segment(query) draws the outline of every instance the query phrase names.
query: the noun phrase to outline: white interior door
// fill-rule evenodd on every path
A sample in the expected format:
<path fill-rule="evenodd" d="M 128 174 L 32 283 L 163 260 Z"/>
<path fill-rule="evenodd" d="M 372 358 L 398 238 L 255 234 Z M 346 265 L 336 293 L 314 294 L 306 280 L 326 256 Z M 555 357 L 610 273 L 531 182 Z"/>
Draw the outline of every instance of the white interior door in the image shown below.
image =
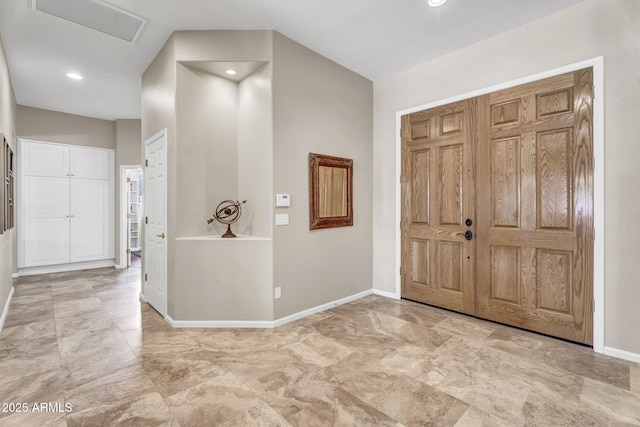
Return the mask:
<path fill-rule="evenodd" d="M 166 129 L 145 141 L 145 157 L 147 164 L 144 173 L 144 210 L 147 219 L 145 233 L 145 246 L 143 252 L 145 270 L 144 297 L 161 315 L 165 316 L 167 303 L 166 298 L 167 291 L 166 270 L 166 237 L 167 232 L 166 221 Z"/>

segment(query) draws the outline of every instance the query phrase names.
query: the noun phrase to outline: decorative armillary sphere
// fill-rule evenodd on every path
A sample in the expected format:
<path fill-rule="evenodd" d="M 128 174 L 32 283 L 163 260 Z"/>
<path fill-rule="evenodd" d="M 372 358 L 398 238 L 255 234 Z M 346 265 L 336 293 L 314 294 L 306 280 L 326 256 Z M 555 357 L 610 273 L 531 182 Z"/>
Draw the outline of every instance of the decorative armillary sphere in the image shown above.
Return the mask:
<path fill-rule="evenodd" d="M 235 223 L 240 217 L 242 212 L 241 205 L 247 202 L 246 200 L 242 201 L 225 200 L 218 205 L 214 214 L 213 213 L 213 218 L 206 220 L 209 225 L 215 220 L 223 224 L 227 224 L 227 232 L 220 237 L 224 238 L 233 238 L 237 237 L 231 230 L 231 224 Z"/>

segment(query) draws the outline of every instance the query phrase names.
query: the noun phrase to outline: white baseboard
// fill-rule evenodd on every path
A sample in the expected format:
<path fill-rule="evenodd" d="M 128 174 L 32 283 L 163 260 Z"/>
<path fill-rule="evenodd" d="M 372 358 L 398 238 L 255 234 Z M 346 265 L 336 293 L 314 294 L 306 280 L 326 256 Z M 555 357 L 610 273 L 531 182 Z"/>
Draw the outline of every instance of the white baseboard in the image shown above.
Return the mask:
<path fill-rule="evenodd" d="M 607 355 L 636 363 L 640 363 L 640 354 L 630 352 L 623 350 L 605 346 L 604 349 L 604 354 Z"/>
<path fill-rule="evenodd" d="M 367 290 L 362 292 L 314 307 L 278 319 L 273 322 L 274 327 L 280 326 L 293 321 L 298 320 L 313 314 L 353 301 L 372 294 L 372 290 Z"/>
<path fill-rule="evenodd" d="M 14 292 L 14 287 L 11 287 L 11 289 L 1 315 L 0 318 L 0 332 L 1 334 L 9 309 L 10 305 Z"/>
<path fill-rule="evenodd" d="M 201 321 L 193 321 L 175 320 L 166 314 L 165 319 L 173 328 L 273 328 L 273 321 L 267 321 L 209 321 L 205 320 Z"/>
<path fill-rule="evenodd" d="M 88 269 L 92 269 L 110 267 L 114 267 L 114 259 L 109 259 L 105 260 L 92 261 L 73 263 L 52 265 L 32 267 L 19 268 L 18 271 L 19 276 L 25 276 L 43 274 L 73 271 Z"/>
<path fill-rule="evenodd" d="M 20 274 L 16 272 L 17 273 L 13 273 L 12 275 L 12 279 L 16 279 L 20 277 Z"/>
<path fill-rule="evenodd" d="M 292 314 L 273 321 L 258 320 L 254 321 L 230 320 L 214 320 L 210 321 L 206 320 L 195 321 L 183 320 L 175 320 L 166 314 L 165 319 L 172 327 L 179 328 L 274 328 L 285 324 L 308 316 L 349 302 L 366 296 L 372 294 L 372 289 L 359 293 Z M 141 299 L 143 298 L 141 293 Z"/>
<path fill-rule="evenodd" d="M 392 299 L 398 300 L 402 299 L 400 295 L 394 292 L 390 292 L 373 289 L 373 294 L 380 296 L 381 296 Z"/>

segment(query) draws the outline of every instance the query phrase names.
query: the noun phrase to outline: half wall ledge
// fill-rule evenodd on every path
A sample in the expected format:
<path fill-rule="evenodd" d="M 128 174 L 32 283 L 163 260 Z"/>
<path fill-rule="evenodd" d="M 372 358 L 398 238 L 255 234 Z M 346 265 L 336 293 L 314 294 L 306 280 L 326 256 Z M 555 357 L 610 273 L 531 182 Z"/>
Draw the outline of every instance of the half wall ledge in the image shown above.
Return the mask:
<path fill-rule="evenodd" d="M 227 242 L 248 240 L 259 241 L 267 241 L 272 240 L 271 238 L 237 234 L 235 238 L 223 238 L 217 235 L 208 235 L 185 237 L 179 237 L 174 240 L 189 241 L 204 241 L 208 240 L 217 241 L 225 241 Z"/>

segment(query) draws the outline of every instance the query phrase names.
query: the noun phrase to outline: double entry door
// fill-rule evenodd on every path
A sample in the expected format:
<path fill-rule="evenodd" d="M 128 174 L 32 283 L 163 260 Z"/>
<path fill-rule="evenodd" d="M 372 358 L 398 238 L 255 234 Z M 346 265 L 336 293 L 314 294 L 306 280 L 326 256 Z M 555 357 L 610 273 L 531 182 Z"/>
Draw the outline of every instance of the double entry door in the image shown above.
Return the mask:
<path fill-rule="evenodd" d="M 593 219 L 592 72 L 589 68 L 407 115 L 402 117 L 402 297 L 582 343 L 592 344 L 593 279 Z"/>

